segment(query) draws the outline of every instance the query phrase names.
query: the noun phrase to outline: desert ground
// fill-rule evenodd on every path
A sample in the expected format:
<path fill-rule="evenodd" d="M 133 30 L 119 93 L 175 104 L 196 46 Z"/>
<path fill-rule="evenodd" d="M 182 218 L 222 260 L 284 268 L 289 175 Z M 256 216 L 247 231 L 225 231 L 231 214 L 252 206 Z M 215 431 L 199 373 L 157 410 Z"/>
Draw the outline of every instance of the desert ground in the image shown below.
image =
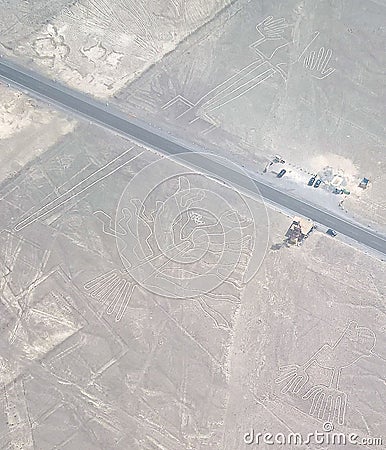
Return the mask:
<path fill-rule="evenodd" d="M 241 162 L 253 170 L 261 170 L 272 155 L 281 154 L 291 167 L 301 167 L 305 171 L 322 176 L 329 170 L 341 178 L 351 194 L 345 203 L 351 215 L 368 222 L 385 222 L 385 206 L 382 194 L 386 171 L 384 159 L 385 131 L 383 120 L 385 103 L 382 73 L 385 61 L 382 53 L 384 5 L 379 1 L 338 1 L 333 4 L 323 1 L 276 0 L 269 3 L 245 0 L 230 1 L 220 0 L 202 1 L 169 0 L 161 5 L 150 0 L 135 3 L 128 1 L 83 0 L 75 2 L 55 1 L 46 6 L 42 1 L 27 7 L 21 2 L 16 9 L 6 2 L 2 19 L 6 25 L 0 41 L 4 53 L 51 77 L 104 100 L 111 97 L 122 109 L 181 137 Z M 363 177 L 371 180 L 366 191 L 356 188 Z"/>
<path fill-rule="evenodd" d="M 74 133 L 67 135 L 5 185 L 1 192 L 1 298 L 2 317 L 1 378 L 4 389 L 1 429 L 2 440 L 15 448 L 112 449 L 146 449 L 247 448 L 242 437 L 251 429 L 279 432 L 317 430 L 328 418 L 340 432 L 376 437 L 382 434 L 382 378 L 386 357 L 384 353 L 384 264 L 315 230 L 300 248 L 282 245 L 291 218 L 244 197 L 220 182 L 201 175 L 118 136 L 91 125 L 81 124 Z M 343 400 L 338 415 L 316 417 L 312 405 L 314 388 Z M 307 374 L 301 393 L 291 391 L 291 378 L 299 374 Z M 193 247 L 184 247 L 187 241 L 194 243 Z"/>
<path fill-rule="evenodd" d="M 385 207 L 382 193 L 386 171 L 384 155 L 385 131 L 383 118 L 385 101 L 382 74 L 384 54 L 379 52 L 384 38 L 384 7 L 380 2 L 340 1 L 332 3 L 316 1 L 303 2 L 293 1 L 254 2 L 240 1 L 193 35 L 136 81 L 120 91 L 117 101 L 121 107 L 138 115 L 141 109 L 149 121 L 162 124 L 187 140 L 194 140 L 204 146 L 212 146 L 253 168 L 262 169 L 268 158 L 278 153 L 291 165 L 318 175 L 329 168 L 344 179 L 352 194 L 346 203 L 353 214 L 376 221 L 385 221 Z M 356 188 L 363 177 L 371 179 L 370 187 L 365 191 Z"/>
<path fill-rule="evenodd" d="M 56 2 L 56 8 L 52 7 L 53 15 L 42 22 L 36 21 L 34 14 L 39 10 L 38 6 L 30 8 L 30 16 L 27 8 L 25 21 L 35 23 L 35 27 L 28 33 L 19 33 L 15 30 L 9 31 L 2 41 L 5 50 L 13 55 L 35 64 L 43 72 L 73 87 L 103 99 L 112 95 L 126 84 L 135 79 L 157 62 L 166 54 L 172 52 L 178 44 L 215 16 L 218 12 L 227 7 L 231 0 L 168 0 L 164 2 L 121 0 L 112 1 L 100 0 L 69 1 Z M 6 38 L 12 36 L 12 41 Z"/>
<path fill-rule="evenodd" d="M 0 96 L 2 100 L 0 107 L 0 183 L 13 176 L 30 162 L 41 155 L 64 135 L 74 130 L 76 124 L 75 120 L 39 101 L 34 100 L 25 94 L 0 83 Z"/>
<path fill-rule="evenodd" d="M 1 292 L 3 343 L 1 380 L 6 389 L 1 437 L 19 448 L 152 448 L 155 444 L 173 448 L 210 447 L 220 439 L 222 417 L 227 399 L 228 359 L 235 313 L 239 307 L 248 264 L 252 260 L 255 275 L 267 250 L 268 220 L 265 206 L 261 201 L 257 207 L 258 221 L 235 191 L 183 167 L 175 171 L 173 163 L 110 133 L 89 125 L 84 125 L 75 133 L 64 137 L 45 154 L 45 158 L 24 169 L 5 186 L 2 193 L 1 226 L 1 258 L 2 276 Z M 179 251 L 190 235 L 195 245 L 187 251 Z M 152 180 L 152 184 L 145 188 L 144 180 Z M 138 229 L 131 223 L 138 217 Z"/>
<path fill-rule="evenodd" d="M 385 262 L 317 229 L 299 246 L 286 245 L 283 238 L 293 218 L 219 181 L 81 119 L 75 119 L 1 83 L 0 88 L 0 330 L 0 435 L 4 449 L 166 450 L 279 448 L 283 446 L 247 444 L 246 434 L 322 432 L 327 422 L 330 431 L 386 440 L 384 374 L 386 370 Z M 385 223 L 384 94 L 382 76 L 385 5 L 379 0 L 351 1 L 172 0 L 163 2 L 116 0 L 0 1 L 0 52 L 71 87 L 81 90 L 218 155 L 259 173 L 276 154 L 283 156 L 288 173 L 281 186 L 304 185 L 310 175 L 342 178 L 342 185 L 351 191 L 343 203 L 349 214 L 368 222 Z M 286 448 L 335 450 L 335 444 L 304 445 Z M 366 191 L 357 187 L 362 176 L 371 179 Z M 319 197 L 329 195 L 323 186 Z"/>
<path fill-rule="evenodd" d="M 229 389 L 229 399 L 224 426 L 224 438 L 221 448 L 258 448 L 258 445 L 242 446 L 244 434 L 251 431 L 289 434 L 299 432 L 305 435 L 321 429 L 326 420 L 333 424 L 334 432 L 376 437 L 384 435 L 384 393 L 382 373 L 386 365 L 384 316 L 385 274 L 384 264 L 316 231 L 301 247 L 270 249 L 258 274 L 246 288 L 236 324 L 230 364 L 232 368 Z M 288 218 L 274 212 L 270 217 L 272 242 L 280 244 L 282 231 Z M 336 445 L 324 445 L 323 448 L 336 449 Z M 316 444 L 299 448 L 320 448 Z M 261 448 L 282 448 L 269 445 Z M 347 444 L 350 449 L 356 446 Z"/>

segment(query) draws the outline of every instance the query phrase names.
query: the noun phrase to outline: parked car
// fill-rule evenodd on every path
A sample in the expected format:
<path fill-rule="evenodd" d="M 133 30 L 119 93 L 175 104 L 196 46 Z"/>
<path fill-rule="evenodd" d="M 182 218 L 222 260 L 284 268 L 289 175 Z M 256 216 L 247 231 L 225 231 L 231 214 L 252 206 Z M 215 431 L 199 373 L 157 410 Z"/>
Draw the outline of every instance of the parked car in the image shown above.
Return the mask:
<path fill-rule="evenodd" d="M 334 188 L 333 192 L 332 190 L 333 193 L 339 195 L 337 194 L 342 194 L 343 190 L 342 192 L 342 189 Z"/>
<path fill-rule="evenodd" d="M 316 179 L 315 175 L 314 177 L 313 175 L 309 180 L 308 182 L 308 186 L 312 186 L 314 183 Z"/>
<path fill-rule="evenodd" d="M 279 163 L 284 164 L 285 162 L 285 160 L 279 155 L 275 155 L 273 159 L 274 164 L 275 163 Z"/>
<path fill-rule="evenodd" d="M 322 182 L 322 181 L 323 180 L 319 179 L 315 182 L 314 187 L 314 188 L 318 188 Z"/>
<path fill-rule="evenodd" d="M 277 175 L 278 179 L 279 178 L 283 177 L 286 172 L 285 168 L 284 170 L 283 168 Z"/>
<path fill-rule="evenodd" d="M 333 237 L 335 237 L 337 234 L 338 233 L 334 230 L 329 228 L 326 233 L 330 236 Z"/>

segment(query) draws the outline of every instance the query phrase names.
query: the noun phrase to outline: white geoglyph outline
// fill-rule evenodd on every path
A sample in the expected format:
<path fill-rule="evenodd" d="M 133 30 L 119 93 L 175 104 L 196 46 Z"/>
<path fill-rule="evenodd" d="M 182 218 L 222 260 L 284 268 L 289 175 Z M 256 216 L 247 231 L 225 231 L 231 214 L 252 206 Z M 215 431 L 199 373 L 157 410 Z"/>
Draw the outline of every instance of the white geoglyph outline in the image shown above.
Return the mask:
<path fill-rule="evenodd" d="M 123 265 L 126 266 L 127 271 L 130 273 L 130 268 L 128 265 L 126 259 L 125 261 L 125 257 L 123 257 L 122 260 Z M 191 173 L 194 174 L 196 177 L 197 173 L 195 172 Z M 140 215 L 137 211 L 137 217 L 141 216 Z M 154 163 L 152 163 L 156 165 L 160 162 L 156 161 L 158 162 Z M 152 258 L 158 258 L 158 256 L 157 255 Z M 199 295 L 199 293 L 198 293 L 194 296 Z M 183 252 L 186 249 L 182 249 Z M 117 245 L 119 246 L 119 241 Z M 229 165 L 229 162 L 226 163 Z M 179 159 L 181 157 L 180 155 Z M 239 168 L 238 168 L 239 170 L 241 169 Z M 175 177 L 175 175 L 172 176 Z M 241 193 L 237 194 L 240 195 L 240 194 Z M 253 216 L 253 214 L 250 215 Z M 139 280 L 136 281 L 139 282 Z M 135 176 L 133 179 L 134 180 Z M 170 159 L 172 159 L 171 157 Z M 144 168 L 143 170 L 145 170 Z M 124 193 L 123 194 L 124 196 Z M 170 296 L 170 293 L 169 294 Z"/>
<path fill-rule="evenodd" d="M 347 325 L 339 337 L 332 345 L 325 343 L 302 365 L 293 364 L 280 367 L 281 374 L 275 379 L 275 383 L 282 384 L 281 393 L 286 394 L 290 394 L 296 396 L 300 395 L 301 399 L 310 401 L 311 405 L 309 408 L 308 414 L 316 419 L 333 423 L 335 420 L 340 425 L 344 425 L 348 401 L 347 394 L 343 391 L 339 390 L 340 379 L 342 369 L 352 366 L 361 358 L 373 355 L 377 356 L 373 351 L 376 344 L 376 335 L 372 330 L 366 327 L 359 327 L 356 321 L 351 321 Z M 360 353 L 354 357 L 350 363 L 341 364 L 337 361 L 334 365 L 329 366 L 318 361 L 323 352 L 334 351 L 346 336 L 356 332 L 356 338 L 359 338 L 359 331 L 366 330 L 369 340 L 372 340 L 372 345 L 368 348 L 366 353 Z M 320 384 L 307 387 L 310 378 L 307 369 L 314 364 L 332 370 L 330 381 L 328 386 Z"/>
<path fill-rule="evenodd" d="M 177 120 L 193 113 L 195 117 L 187 119 L 190 125 L 201 119 L 205 120 L 209 126 L 201 132 L 204 135 L 209 133 L 218 126 L 215 119 L 209 115 L 210 113 L 241 97 L 277 73 L 285 82 L 287 79 L 287 75 L 281 67 L 284 63 L 274 64 L 271 61 L 275 53 L 282 48 L 288 46 L 290 42 L 279 45 L 272 53 L 270 57 L 266 56 L 259 48 L 264 42 L 281 39 L 284 30 L 291 25 L 286 23 L 285 18 L 273 19 L 273 16 L 269 16 L 256 25 L 256 29 L 261 37 L 248 46 L 259 56 L 259 59 L 253 61 L 239 70 L 236 74 L 231 76 L 210 90 L 194 103 L 190 101 L 180 94 L 164 104 L 161 109 L 166 110 L 172 107 L 179 102 L 185 105 L 188 108 L 176 117 Z M 312 44 L 320 35 L 319 31 L 316 31 L 311 39 L 295 61 L 289 65 L 297 64 Z M 331 68 L 325 71 L 324 63 L 320 68 L 321 78 L 312 73 L 313 78 L 323 79 L 332 74 L 336 70 Z M 303 62 L 303 66 L 313 71 L 318 67 L 311 68 L 306 64 L 311 56 L 307 56 Z M 318 53 L 325 49 L 322 46 Z M 263 70 L 257 70 L 263 65 Z M 310 55 L 314 54 L 316 52 L 311 52 Z M 251 75 L 253 78 L 246 78 Z"/>
<path fill-rule="evenodd" d="M 101 314 L 106 311 L 109 315 L 117 311 L 115 321 L 120 321 L 124 314 L 135 290 L 140 289 L 148 290 L 132 277 L 129 270 L 123 270 L 126 261 L 122 258 L 123 266 L 120 270 L 116 268 L 98 275 L 85 283 L 84 288 L 90 296 L 98 300 L 102 305 Z M 218 328 L 229 329 L 230 325 L 225 317 L 208 304 L 208 300 L 212 301 L 217 299 L 234 303 L 237 299 L 233 294 L 223 293 L 216 294 L 213 290 L 204 294 L 200 292 L 190 299 L 196 301 L 198 308 L 204 311 Z M 124 239 L 127 232 L 124 221 L 128 219 L 129 214 L 123 214 L 123 218 L 115 217 L 115 222 L 104 210 L 98 210 L 93 213 L 101 223 L 104 233 L 115 238 L 118 246 L 118 241 Z M 250 273 L 248 280 L 242 282 L 237 279 L 229 279 L 223 280 L 222 284 L 232 286 L 237 290 L 242 289 L 254 274 L 260 266 L 268 247 L 268 232 L 267 241 L 263 249 L 263 253 L 252 275 Z M 175 178 L 188 168 L 191 175 L 198 176 L 205 176 L 194 168 L 193 172 L 188 164 L 184 164 L 179 157 L 176 162 L 180 168 L 177 175 L 173 172 L 170 178 Z M 240 256 L 253 251 L 254 240 L 250 245 L 250 240 L 244 236 L 240 245 L 241 254 L 237 260 L 237 265 L 240 260 Z M 250 210 L 250 199 L 246 200 L 246 196 L 241 194 L 238 190 L 233 188 L 246 204 L 243 206 Z M 124 284 L 130 284 L 131 286 L 124 295 L 120 295 Z M 189 196 L 185 194 L 184 203 L 184 208 L 189 206 Z M 236 272 L 244 276 L 248 268 L 242 269 L 238 268 Z M 141 202 L 131 197 L 131 201 L 141 208 Z M 267 228 L 269 225 L 269 218 L 263 201 L 263 205 L 266 216 Z M 223 181 L 210 177 L 215 182 L 224 185 Z M 158 259 L 158 255 L 149 255 L 149 259 Z M 253 223 L 242 223 L 242 229 Z M 154 163 L 155 167 L 162 160 L 158 160 Z M 155 215 L 157 209 L 148 215 Z M 197 220 L 195 224 L 199 224 L 203 221 Z M 136 215 L 141 216 L 139 209 Z M 169 157 L 172 161 L 177 158 Z M 237 166 L 238 170 L 244 170 Z M 231 163 L 226 160 L 227 165 Z M 249 257 L 248 262 L 252 260 Z M 253 213 L 249 214 L 253 217 Z"/>

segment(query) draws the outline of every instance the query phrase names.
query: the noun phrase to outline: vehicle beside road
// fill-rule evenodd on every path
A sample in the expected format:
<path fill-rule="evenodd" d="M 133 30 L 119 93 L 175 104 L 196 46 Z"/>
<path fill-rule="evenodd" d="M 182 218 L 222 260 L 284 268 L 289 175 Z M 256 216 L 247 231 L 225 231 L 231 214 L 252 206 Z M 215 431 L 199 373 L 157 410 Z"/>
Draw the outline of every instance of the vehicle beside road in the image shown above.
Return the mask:
<path fill-rule="evenodd" d="M 277 174 L 277 178 L 281 178 L 285 175 L 286 171 L 287 170 L 283 169 Z"/>
<path fill-rule="evenodd" d="M 313 186 L 314 183 L 316 179 L 316 176 L 312 176 L 309 180 L 307 184 L 309 186 Z"/>
<path fill-rule="evenodd" d="M 316 180 L 316 181 L 314 185 L 314 188 L 318 188 L 322 182 L 322 181 L 323 180 L 320 179 Z"/>
<path fill-rule="evenodd" d="M 282 158 L 283 157 L 279 155 L 275 155 L 273 159 L 273 163 L 277 163 L 284 164 L 285 162 L 286 161 Z"/>
<path fill-rule="evenodd" d="M 326 233 L 330 236 L 333 237 L 337 236 L 337 232 L 334 230 L 330 228 L 329 228 Z"/>
<path fill-rule="evenodd" d="M 122 120 L 122 116 L 109 109 L 102 103 L 92 100 L 87 96 L 78 91 L 63 87 L 59 84 L 55 84 L 41 74 L 33 73 L 26 69 L 0 59 L 0 79 L 5 80 L 11 80 L 19 85 L 22 89 L 47 102 L 51 101 L 72 113 L 77 117 L 86 118 L 109 130 L 117 131 L 130 139 L 147 145 L 166 156 L 182 155 L 192 151 L 190 144 L 180 143 L 175 138 L 166 136 L 161 130 L 156 130 L 147 125 L 132 122 L 127 118 Z M 252 177 L 253 181 L 249 189 L 251 193 L 277 204 L 285 210 L 290 210 L 321 224 L 334 224 L 340 233 L 372 249 L 386 254 L 386 239 L 383 234 L 371 230 L 359 223 L 347 219 L 343 221 L 335 211 L 325 212 L 315 204 L 310 204 L 296 195 L 289 195 L 284 189 L 272 188 L 257 177 Z M 222 177 L 235 185 L 244 189 L 246 184 L 245 175 L 240 174 L 235 177 L 234 173 L 228 168 L 209 160 L 211 169 L 208 169 L 208 158 L 200 156 L 194 166 L 215 174 L 216 177 Z"/>

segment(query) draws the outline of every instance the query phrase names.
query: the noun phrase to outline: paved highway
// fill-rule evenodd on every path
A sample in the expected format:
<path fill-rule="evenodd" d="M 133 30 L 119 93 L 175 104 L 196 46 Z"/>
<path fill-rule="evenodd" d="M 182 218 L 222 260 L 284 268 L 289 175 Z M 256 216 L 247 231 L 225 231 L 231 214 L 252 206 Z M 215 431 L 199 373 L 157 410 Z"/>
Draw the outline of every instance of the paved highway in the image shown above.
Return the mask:
<path fill-rule="evenodd" d="M 81 93 L 66 87 L 42 76 L 1 58 L 0 63 L 0 79 L 10 84 L 15 85 L 37 97 L 70 111 L 102 126 L 108 128 L 153 148 L 167 155 L 176 155 L 192 151 L 194 146 L 188 146 L 170 137 L 165 136 L 160 130 L 153 128 L 134 119 L 130 119 L 120 112 Z M 386 237 L 368 228 L 355 223 L 333 213 L 323 210 L 289 194 L 266 184 L 260 180 L 254 179 L 252 185 L 249 177 L 202 155 L 192 154 L 191 164 L 250 192 L 254 190 L 253 194 L 261 195 L 265 199 L 277 205 L 309 218 L 350 238 L 363 245 L 382 253 L 386 255 Z"/>

